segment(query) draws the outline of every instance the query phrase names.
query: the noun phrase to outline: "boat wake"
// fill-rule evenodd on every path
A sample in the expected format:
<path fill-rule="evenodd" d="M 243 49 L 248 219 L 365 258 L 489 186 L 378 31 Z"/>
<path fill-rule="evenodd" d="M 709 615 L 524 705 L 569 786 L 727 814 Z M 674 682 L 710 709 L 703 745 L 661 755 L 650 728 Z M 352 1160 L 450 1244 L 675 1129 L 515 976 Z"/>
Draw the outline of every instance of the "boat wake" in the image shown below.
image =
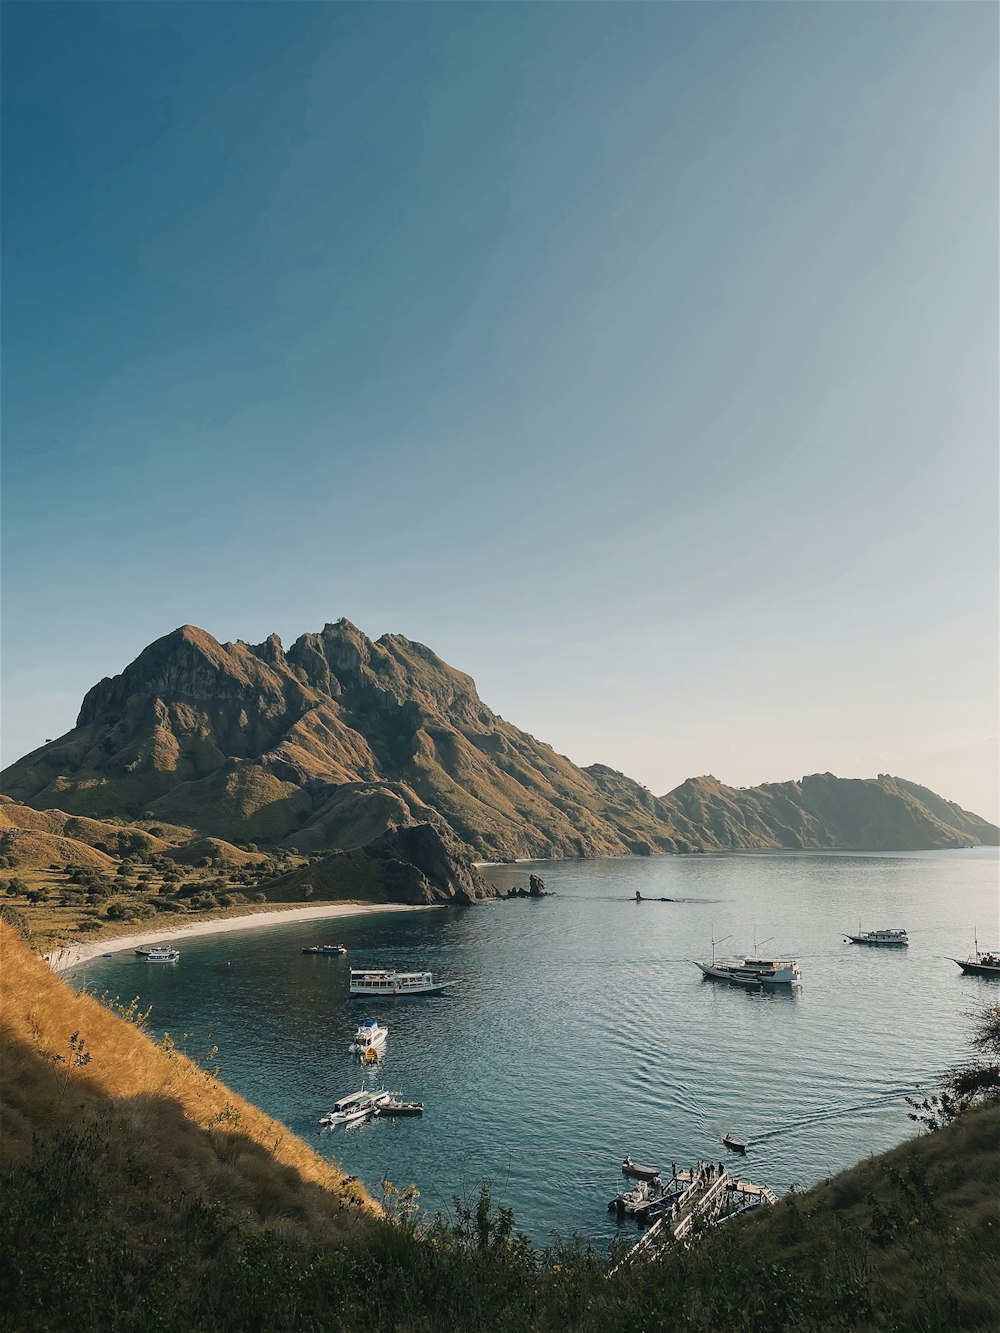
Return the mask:
<path fill-rule="evenodd" d="M 750 1133 L 749 1138 L 751 1146 L 796 1134 L 814 1125 L 872 1110 L 876 1110 L 895 1101 L 901 1102 L 907 1094 L 913 1094 L 921 1090 L 921 1085 L 908 1083 L 853 1103 L 825 1108 L 757 1133 Z"/>

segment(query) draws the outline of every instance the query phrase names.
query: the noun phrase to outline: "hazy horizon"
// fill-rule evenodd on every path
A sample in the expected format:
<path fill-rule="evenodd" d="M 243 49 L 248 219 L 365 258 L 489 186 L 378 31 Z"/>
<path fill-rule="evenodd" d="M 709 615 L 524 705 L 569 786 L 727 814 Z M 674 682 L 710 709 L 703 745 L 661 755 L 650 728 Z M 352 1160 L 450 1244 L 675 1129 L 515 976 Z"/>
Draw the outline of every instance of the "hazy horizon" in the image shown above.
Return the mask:
<path fill-rule="evenodd" d="M 194 622 L 221 640 L 294 639 L 344 615 L 371 637 L 402 632 L 473 677 L 487 706 L 580 764 L 606 763 L 662 794 L 699 773 L 738 787 L 823 773 L 902 776 L 998 822 L 998 11 L 983 5 L 141 5 L 5 5 L 3 56 L 3 765 L 70 729 L 85 691 L 177 625 Z"/>

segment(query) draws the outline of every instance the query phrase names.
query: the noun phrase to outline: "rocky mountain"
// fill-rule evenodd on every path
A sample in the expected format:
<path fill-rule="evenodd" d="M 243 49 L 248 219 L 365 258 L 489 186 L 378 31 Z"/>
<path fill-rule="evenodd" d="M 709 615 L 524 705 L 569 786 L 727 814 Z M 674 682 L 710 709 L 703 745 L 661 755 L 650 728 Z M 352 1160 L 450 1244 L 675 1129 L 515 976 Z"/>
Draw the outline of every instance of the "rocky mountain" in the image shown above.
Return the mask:
<path fill-rule="evenodd" d="M 260 645 L 222 644 L 203 631 L 186 625 L 152 644 L 119 676 L 101 681 L 86 694 L 75 729 L 11 766 L 3 775 L 3 789 L 21 803 L 102 817 L 142 817 L 184 825 L 229 841 L 280 843 L 305 851 L 362 847 L 389 829 L 426 823 L 467 851 L 488 858 L 622 854 L 630 851 L 683 850 L 699 845 L 697 831 L 667 824 L 650 792 L 609 769 L 584 770 L 493 713 L 479 698 L 473 681 L 422 645 L 393 634 L 373 642 L 345 620 L 298 639 L 286 653 L 275 635 Z"/>
<path fill-rule="evenodd" d="M 2 774 L 2 789 L 24 805 L 105 819 L 112 816 L 185 826 L 207 837 L 312 851 L 368 849 L 388 832 L 424 826 L 422 853 L 430 866 L 461 855 L 486 859 L 642 854 L 740 847 L 931 847 L 999 840 L 996 828 L 912 784 L 888 777 L 853 783 L 827 775 L 742 792 L 707 778 L 693 779 L 662 798 L 604 765 L 581 768 L 494 713 L 480 700 L 472 678 L 443 662 L 428 647 L 394 634 L 373 642 L 345 619 L 299 638 L 286 652 L 276 635 L 257 645 L 218 642 L 203 630 L 185 626 L 151 644 L 119 675 L 96 684 L 86 695 L 74 729 L 17 762 Z M 435 878 L 411 860 L 417 875 L 406 891 L 422 896 Z M 476 897 L 474 883 L 455 890 Z"/>
<path fill-rule="evenodd" d="M 1000 841 L 999 828 L 921 786 L 883 773 L 872 779 L 843 779 L 824 772 L 793 781 L 748 788 L 729 788 L 711 776 L 690 779 L 659 800 L 662 807 L 676 818 L 684 818 L 702 829 L 705 846 L 714 850 L 778 848 L 792 849 L 917 850 L 982 844 L 995 845 Z"/>

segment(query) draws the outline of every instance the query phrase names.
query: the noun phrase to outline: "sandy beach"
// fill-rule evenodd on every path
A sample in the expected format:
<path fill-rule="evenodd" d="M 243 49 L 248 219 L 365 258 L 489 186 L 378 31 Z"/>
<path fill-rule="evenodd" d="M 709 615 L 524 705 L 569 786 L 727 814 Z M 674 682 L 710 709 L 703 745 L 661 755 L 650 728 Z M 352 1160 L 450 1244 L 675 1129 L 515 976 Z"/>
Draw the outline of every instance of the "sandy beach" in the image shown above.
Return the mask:
<path fill-rule="evenodd" d="M 44 956 L 55 972 L 64 973 L 93 958 L 128 950 L 147 945 L 168 943 L 176 945 L 182 940 L 281 924 L 315 921 L 374 913 L 433 910 L 433 906 L 358 903 L 339 903 L 278 909 L 213 920 L 201 920 L 166 928 L 155 928 L 110 939 L 73 943 Z"/>

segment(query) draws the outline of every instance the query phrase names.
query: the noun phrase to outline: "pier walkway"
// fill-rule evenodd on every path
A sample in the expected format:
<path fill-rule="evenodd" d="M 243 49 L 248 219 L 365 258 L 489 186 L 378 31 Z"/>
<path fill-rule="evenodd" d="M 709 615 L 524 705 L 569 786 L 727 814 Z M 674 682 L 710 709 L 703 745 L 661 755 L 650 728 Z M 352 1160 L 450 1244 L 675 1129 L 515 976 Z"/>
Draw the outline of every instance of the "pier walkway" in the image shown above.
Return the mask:
<path fill-rule="evenodd" d="M 676 1170 L 670 1180 L 686 1186 L 670 1210 L 662 1215 L 611 1271 L 609 1277 L 638 1258 L 652 1259 L 669 1240 L 685 1240 L 700 1217 L 710 1223 L 724 1216 L 760 1205 L 778 1203 L 778 1198 L 770 1188 L 743 1181 L 731 1176 L 722 1164 L 698 1164 L 693 1170 Z M 735 1209 L 723 1210 L 727 1203 L 737 1205 Z"/>

